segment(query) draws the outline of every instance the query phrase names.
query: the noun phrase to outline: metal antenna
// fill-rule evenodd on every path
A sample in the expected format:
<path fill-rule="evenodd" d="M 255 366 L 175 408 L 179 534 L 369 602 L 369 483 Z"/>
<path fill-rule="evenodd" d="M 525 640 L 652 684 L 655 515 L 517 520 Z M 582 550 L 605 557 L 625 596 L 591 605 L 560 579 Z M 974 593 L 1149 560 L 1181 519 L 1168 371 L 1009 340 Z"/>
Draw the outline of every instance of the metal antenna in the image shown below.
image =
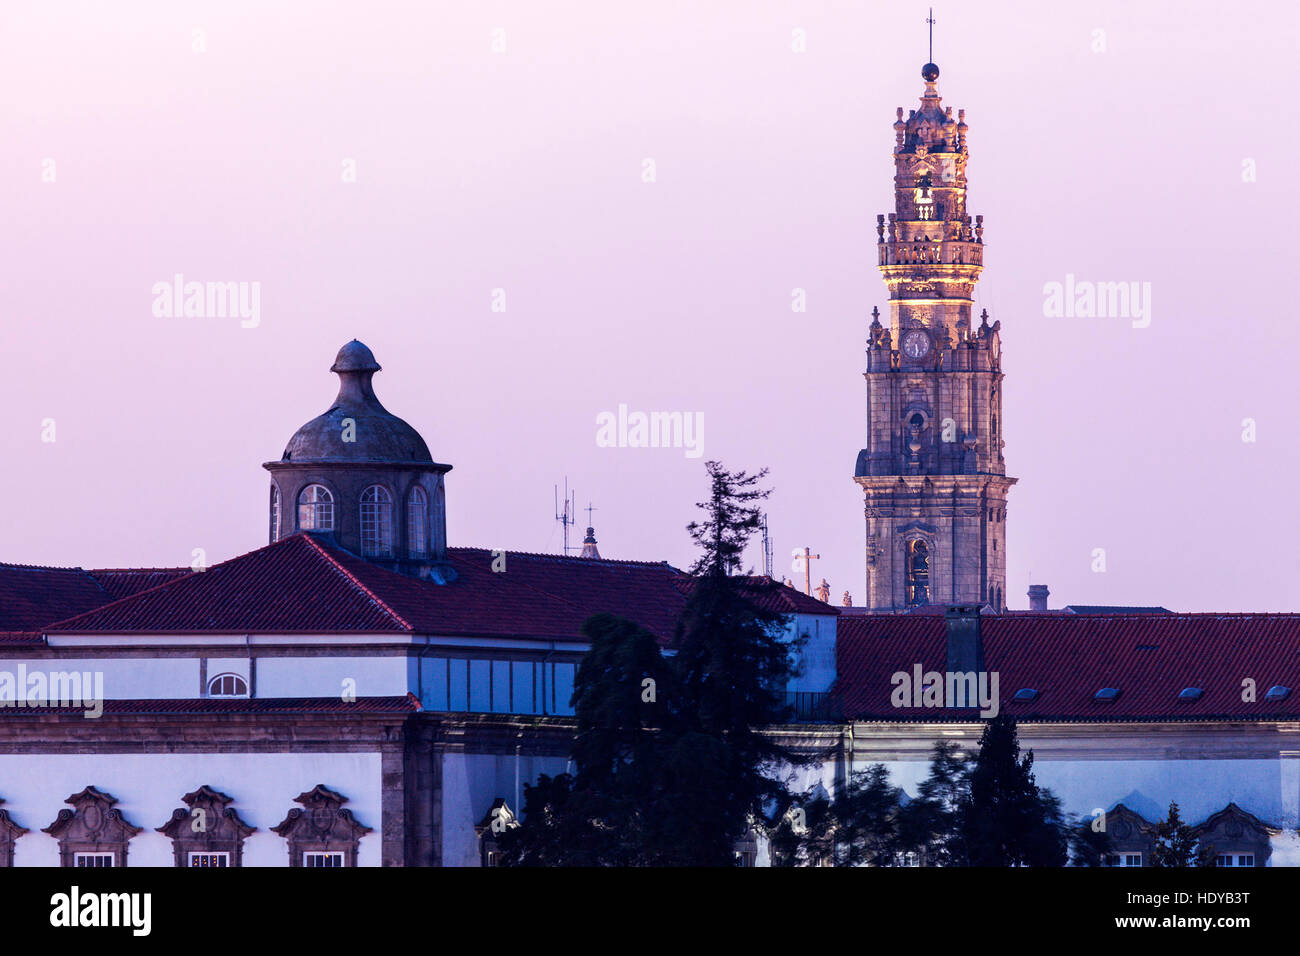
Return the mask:
<path fill-rule="evenodd" d="M 576 524 L 576 492 L 571 493 L 568 486 L 566 475 L 565 484 L 566 492 L 563 509 L 560 508 L 558 494 L 558 484 L 555 488 L 555 520 L 561 523 L 563 528 L 563 544 L 565 556 L 569 554 L 571 549 L 569 542 L 569 527 Z"/>
<path fill-rule="evenodd" d="M 929 24 L 929 58 L 928 62 L 933 62 L 933 27 L 936 22 L 933 17 L 933 9 L 929 8 L 929 16 L 926 22 Z"/>
<path fill-rule="evenodd" d="M 588 527 L 593 527 L 592 516 L 592 512 L 596 510 L 589 500 L 589 504 L 585 510 L 587 511 L 588 515 Z"/>
<path fill-rule="evenodd" d="M 768 516 L 764 512 L 762 526 L 762 540 L 764 567 L 764 575 L 771 580 L 773 572 L 773 548 L 768 527 Z"/>

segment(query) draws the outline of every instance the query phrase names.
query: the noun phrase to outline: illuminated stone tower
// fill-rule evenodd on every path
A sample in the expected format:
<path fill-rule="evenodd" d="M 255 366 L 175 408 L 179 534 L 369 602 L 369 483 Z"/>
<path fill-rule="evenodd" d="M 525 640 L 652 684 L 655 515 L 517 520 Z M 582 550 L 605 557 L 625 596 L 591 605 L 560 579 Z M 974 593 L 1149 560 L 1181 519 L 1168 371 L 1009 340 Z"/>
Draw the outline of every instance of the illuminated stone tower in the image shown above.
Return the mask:
<path fill-rule="evenodd" d="M 877 217 L 878 263 L 888 289 L 890 312 L 886 326 L 875 309 L 867 341 L 867 446 L 859 453 L 854 477 L 866 495 L 866 605 L 876 611 L 894 611 L 931 603 L 980 603 L 1003 609 L 1006 567 L 1005 496 L 1016 480 L 1006 476 L 1002 450 L 1000 321 L 989 325 L 985 311 L 972 329 L 973 292 L 983 266 L 983 217 L 967 214 L 967 126 L 962 109 L 954 120 L 952 107 L 943 108 L 937 91 L 938 67 L 929 62 L 921 69 L 925 87 L 920 106 L 905 119 L 900 106 L 895 125 L 895 212 Z"/>

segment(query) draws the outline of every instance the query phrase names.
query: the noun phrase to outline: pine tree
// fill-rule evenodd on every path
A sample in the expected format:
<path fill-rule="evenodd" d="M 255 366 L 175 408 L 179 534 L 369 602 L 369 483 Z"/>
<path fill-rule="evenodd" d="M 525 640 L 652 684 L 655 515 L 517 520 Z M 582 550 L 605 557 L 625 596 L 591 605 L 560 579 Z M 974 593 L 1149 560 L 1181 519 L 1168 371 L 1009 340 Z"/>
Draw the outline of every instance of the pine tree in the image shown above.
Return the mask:
<path fill-rule="evenodd" d="M 503 843 L 503 863 L 521 865 L 549 858 L 554 866 L 581 860 L 584 865 L 733 865 L 734 847 L 768 806 L 790 798 L 775 774 L 782 765 L 807 761 L 781 747 L 762 730 L 786 717 L 784 694 L 801 641 L 784 638 L 785 615 L 760 606 L 764 590 L 776 586 L 736 574 L 747 542 L 759 526 L 759 502 L 770 493 L 758 484 L 767 473 L 728 472 L 717 462 L 707 462 L 711 490 L 702 519 L 687 526 L 701 550 L 674 637 L 672 658 L 662 657 L 654 638 L 633 622 L 597 614 L 583 626 L 591 646 L 579 669 L 573 699 L 578 729 L 574 747 L 575 777 L 544 778 L 528 792 L 523 823 Z M 560 835 L 575 844 L 561 847 Z"/>
<path fill-rule="evenodd" d="M 784 689 L 793 671 L 799 642 L 784 639 L 784 616 L 755 602 L 772 583 L 731 574 L 739 568 L 745 546 L 760 524 L 759 502 L 770 493 L 758 486 L 767 469 L 753 475 L 725 470 L 719 462 L 706 463 L 710 481 L 710 498 L 698 504 L 705 516 L 687 526 L 701 553 L 692 569 L 693 583 L 675 635 L 673 714 L 686 733 L 677 746 L 683 772 L 722 770 L 716 790 L 698 794 L 700 802 L 692 804 L 693 825 L 699 836 L 691 861 L 698 865 L 722 865 L 731 862 L 731 847 L 761 815 L 765 806 L 788 798 L 783 784 L 773 777 L 778 765 L 801 762 L 761 729 L 785 719 Z"/>
<path fill-rule="evenodd" d="M 1193 828 L 1182 821 L 1179 808 L 1176 802 L 1171 802 L 1166 820 L 1156 824 L 1154 828 L 1154 842 L 1150 865 L 1154 867 L 1177 868 L 1205 867 L 1212 864 L 1214 851 L 1212 846 L 1202 846 Z"/>
<path fill-rule="evenodd" d="M 654 636 L 636 623 L 608 614 L 597 614 L 583 623 L 582 632 L 590 645 L 579 666 L 572 698 L 578 728 L 572 752 L 576 774 L 541 779 L 536 787 L 527 788 L 524 822 L 502 841 L 502 865 L 528 865 L 539 860 L 553 865 L 645 865 L 663 862 L 666 833 L 672 826 L 662 818 L 672 812 L 663 750 L 665 713 L 659 696 L 670 693 L 671 673 Z"/>
<path fill-rule="evenodd" d="M 969 792 L 962 807 L 960 832 L 967 866 L 1062 866 L 1067 862 L 1067 847 L 1059 800 L 1048 791 L 1040 791 L 1035 782 L 1032 751 L 1021 756 L 1014 719 L 1004 713 L 986 722 L 978 753 L 969 773 Z"/>

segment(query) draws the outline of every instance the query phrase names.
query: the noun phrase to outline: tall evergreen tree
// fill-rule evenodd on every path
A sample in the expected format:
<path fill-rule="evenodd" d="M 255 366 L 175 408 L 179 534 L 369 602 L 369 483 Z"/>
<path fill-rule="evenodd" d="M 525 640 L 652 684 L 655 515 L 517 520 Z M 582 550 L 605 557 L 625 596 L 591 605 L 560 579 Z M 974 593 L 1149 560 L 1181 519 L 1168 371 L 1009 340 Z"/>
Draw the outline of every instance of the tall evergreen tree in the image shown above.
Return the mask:
<path fill-rule="evenodd" d="M 576 770 L 574 776 L 542 777 L 537 786 L 527 788 L 524 822 L 501 841 L 503 865 L 522 865 L 550 859 L 552 865 L 647 865 L 671 859 L 670 835 L 674 801 L 664 753 L 666 721 L 661 695 L 671 694 L 672 675 L 654 636 L 636 623 L 608 614 L 596 614 L 583 623 L 582 632 L 590 645 L 578 668 L 572 700 L 578 725 L 572 755 Z"/>
<path fill-rule="evenodd" d="M 1040 791 L 1035 782 L 1032 752 L 1021 755 L 1014 718 L 1002 714 L 986 722 L 978 753 L 969 773 L 969 793 L 962 808 L 961 835 L 968 866 L 1063 866 L 1067 860 L 1067 847 L 1059 800 L 1048 791 Z"/>
<path fill-rule="evenodd" d="M 725 470 L 718 461 L 705 463 L 710 479 L 710 498 L 698 504 L 705 516 L 687 526 L 701 553 L 692 570 L 693 584 L 675 634 L 673 715 L 684 731 L 673 752 L 678 768 L 693 780 L 713 775 L 717 786 L 697 793 L 690 806 L 692 841 L 689 861 L 697 865 L 729 865 L 732 861 L 731 847 L 761 815 L 766 805 L 787 799 L 784 785 L 774 776 L 779 765 L 800 761 L 761 729 L 785 719 L 784 689 L 793 672 L 799 642 L 784 638 L 784 615 L 758 604 L 771 583 L 733 574 L 740 566 L 744 548 L 760 524 L 760 503 L 770 492 L 759 487 L 767 469 L 753 475 Z"/>

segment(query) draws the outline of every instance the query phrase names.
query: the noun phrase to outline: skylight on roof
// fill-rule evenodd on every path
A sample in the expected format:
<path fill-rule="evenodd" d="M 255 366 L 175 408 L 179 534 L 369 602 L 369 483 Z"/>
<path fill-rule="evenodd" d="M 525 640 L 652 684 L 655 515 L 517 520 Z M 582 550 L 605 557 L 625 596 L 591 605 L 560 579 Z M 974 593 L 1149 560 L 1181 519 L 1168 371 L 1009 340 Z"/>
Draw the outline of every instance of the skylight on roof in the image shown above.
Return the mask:
<path fill-rule="evenodd" d="M 1291 689 L 1283 685 L 1274 685 L 1268 689 L 1265 696 L 1267 700 L 1273 701 L 1284 700 L 1289 696 Z"/>
<path fill-rule="evenodd" d="M 1199 699 L 1203 694 L 1203 689 L 1198 687 L 1193 687 L 1189 686 L 1179 692 L 1178 699 L 1184 701 L 1194 701 Z"/>
<path fill-rule="evenodd" d="M 1020 688 L 1014 695 L 1013 700 L 1020 702 L 1027 702 L 1035 700 L 1039 695 L 1039 690 L 1032 688 Z"/>
<path fill-rule="evenodd" d="M 1094 699 L 1098 701 L 1107 702 L 1113 701 L 1118 697 L 1120 692 L 1118 688 L 1108 687 L 1103 687 L 1094 694 Z"/>

